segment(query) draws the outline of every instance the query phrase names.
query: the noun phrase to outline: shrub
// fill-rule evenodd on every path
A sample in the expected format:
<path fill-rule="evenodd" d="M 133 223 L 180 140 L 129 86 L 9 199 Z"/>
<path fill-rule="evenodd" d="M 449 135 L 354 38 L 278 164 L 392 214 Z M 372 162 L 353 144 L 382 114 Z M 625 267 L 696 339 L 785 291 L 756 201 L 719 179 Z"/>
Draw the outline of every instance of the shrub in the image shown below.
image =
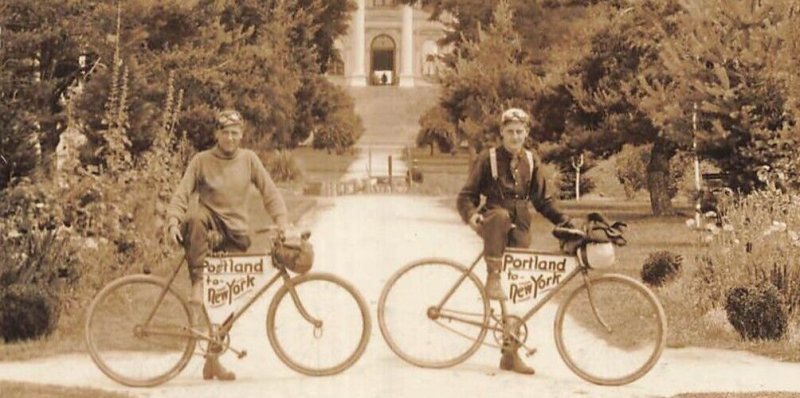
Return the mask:
<path fill-rule="evenodd" d="M 444 153 L 451 153 L 456 147 L 456 135 L 454 123 L 449 120 L 446 111 L 438 105 L 431 108 L 419 118 L 420 129 L 417 134 L 416 143 L 418 147 L 430 146 L 432 156 L 434 153 L 434 145 L 438 146 L 439 150 Z"/>
<path fill-rule="evenodd" d="M 571 167 L 561 170 L 561 180 L 559 188 L 559 199 L 574 199 L 576 195 L 575 179 L 577 172 Z M 596 185 L 592 178 L 582 169 L 580 179 L 580 190 L 581 196 L 591 193 L 595 190 Z"/>
<path fill-rule="evenodd" d="M 729 321 L 742 338 L 749 340 L 761 339 L 776 340 L 783 336 L 787 327 L 787 315 L 778 289 L 770 283 L 762 283 L 753 287 L 737 287 L 729 290 L 726 296 L 725 310 Z"/>
<path fill-rule="evenodd" d="M 765 282 L 774 285 L 789 313 L 796 313 L 800 308 L 800 225 L 800 197 L 777 191 L 758 191 L 728 204 L 724 217 L 724 229 L 713 229 L 713 235 L 707 236 L 708 243 L 699 254 L 701 264 L 696 282 L 711 301 L 712 306 L 724 306 L 727 291 L 740 286 L 755 286 Z"/>
<path fill-rule="evenodd" d="M 618 179 L 623 186 L 627 199 L 633 199 L 639 190 L 646 189 L 647 185 L 646 178 L 646 163 L 649 159 L 649 150 L 648 146 L 633 146 L 625 144 L 616 157 L 616 174 Z"/>
<path fill-rule="evenodd" d="M 274 180 L 280 182 L 295 181 L 300 179 L 303 173 L 297 161 L 289 150 L 279 150 L 273 152 L 272 156 L 267 159 L 266 164 L 267 169 L 271 176 Z"/>
<path fill-rule="evenodd" d="M 39 287 L 33 284 L 16 284 L 6 288 L 0 288 L 0 327 L 0 336 L 7 342 L 11 342 L 36 338 L 44 336 L 53 331 L 57 322 L 59 314 L 57 300 Z"/>
<path fill-rule="evenodd" d="M 641 277 L 644 282 L 651 286 L 657 287 L 662 286 L 675 278 L 681 272 L 683 257 L 668 251 L 659 251 L 649 255 L 644 264 L 641 271 Z"/>
<path fill-rule="evenodd" d="M 624 187 L 626 198 L 633 199 L 638 191 L 648 189 L 648 179 L 647 169 L 651 157 L 652 145 L 634 146 L 626 144 L 616 156 L 615 162 L 617 179 Z M 679 152 L 671 158 L 669 163 L 670 183 L 668 190 L 669 196 L 673 198 L 680 193 L 689 198 L 695 198 L 697 194 L 695 188 L 693 158 L 691 152 Z M 706 172 L 712 170 L 710 165 L 705 162 L 701 164 L 701 171 Z"/>
<path fill-rule="evenodd" d="M 407 176 L 410 180 L 411 181 L 415 183 L 423 183 L 424 181 L 424 177 L 423 173 L 419 168 L 415 167 L 411 167 L 407 172 Z"/>

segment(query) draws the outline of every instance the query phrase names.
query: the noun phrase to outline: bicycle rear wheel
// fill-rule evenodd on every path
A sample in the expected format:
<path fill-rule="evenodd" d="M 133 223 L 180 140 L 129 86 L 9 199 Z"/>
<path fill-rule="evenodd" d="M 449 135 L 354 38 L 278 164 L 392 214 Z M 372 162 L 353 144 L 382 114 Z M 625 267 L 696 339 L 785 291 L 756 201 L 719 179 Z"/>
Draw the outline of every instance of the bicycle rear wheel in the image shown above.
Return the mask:
<path fill-rule="evenodd" d="M 320 273 L 310 273 L 292 279 L 280 288 L 271 302 L 267 317 L 267 332 L 269 341 L 280 360 L 292 369 L 303 374 L 313 376 L 322 376 L 338 374 L 352 366 L 364 353 L 369 339 L 371 328 L 371 321 L 367 305 L 361 295 L 351 284 L 332 274 Z M 321 322 L 315 325 L 315 321 Z"/>
<path fill-rule="evenodd" d="M 603 385 L 623 385 L 635 381 L 644 375 L 655 365 L 665 347 L 667 326 L 664 311 L 657 298 L 646 286 L 624 275 L 609 274 L 590 278 L 590 285 L 585 284 L 571 292 L 559 308 L 555 322 L 555 338 L 559 354 L 570 369 L 580 377 L 592 383 Z"/>
<path fill-rule="evenodd" d="M 478 350 L 487 332 L 484 326 L 488 323 L 489 305 L 480 280 L 464 266 L 448 259 L 422 259 L 409 264 L 394 274 L 386 284 L 379 299 L 378 314 L 380 329 L 385 340 L 393 352 L 406 361 L 419 367 L 442 368 L 454 366 L 466 360 Z M 441 315 L 451 315 L 474 323 L 450 320 L 436 317 L 435 309 L 465 273 L 467 277 L 441 308 Z"/>
<path fill-rule="evenodd" d="M 91 358 L 104 374 L 122 384 L 134 387 L 148 387 L 164 383 L 179 374 L 189 362 L 194 351 L 195 340 L 189 332 L 191 316 L 186 303 L 159 278 L 142 275 L 135 275 L 117 279 L 100 291 L 89 307 L 84 336 Z M 150 323 L 145 323 L 151 311 L 155 311 Z M 158 302 L 161 293 L 165 293 L 162 300 Z"/>

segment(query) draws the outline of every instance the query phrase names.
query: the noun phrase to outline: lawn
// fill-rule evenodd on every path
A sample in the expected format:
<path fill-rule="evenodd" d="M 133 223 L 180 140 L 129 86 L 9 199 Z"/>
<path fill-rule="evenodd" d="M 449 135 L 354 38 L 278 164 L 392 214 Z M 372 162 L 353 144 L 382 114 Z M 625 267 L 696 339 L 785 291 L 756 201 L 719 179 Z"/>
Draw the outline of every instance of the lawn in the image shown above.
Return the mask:
<path fill-rule="evenodd" d="M 330 153 L 323 150 L 317 150 L 307 147 L 292 149 L 292 155 L 303 172 L 303 181 L 338 181 L 347 171 L 350 165 L 358 156 L 358 149 L 353 149 L 342 154 Z"/>
<path fill-rule="evenodd" d="M 649 203 L 642 201 L 605 201 L 563 202 L 562 207 L 570 215 L 578 217 L 592 211 L 599 211 L 611 219 L 625 221 L 630 225 L 625 235 L 629 244 L 617 250 L 617 261 L 613 270 L 641 280 L 641 269 L 647 258 L 653 252 L 666 250 L 683 256 L 683 270 L 677 279 L 661 287 L 653 289 L 659 298 L 667 314 L 668 322 L 667 347 L 696 346 L 750 351 L 780 360 L 796 362 L 800 361 L 800 353 L 797 348 L 800 320 L 795 316 L 786 335 L 780 341 L 743 341 L 730 325 L 723 309 L 702 309 L 697 306 L 703 293 L 695 283 L 698 265 L 696 255 L 705 249 L 701 246 L 699 233 L 689 229 L 685 224 L 687 216 L 657 217 L 650 215 Z M 547 236 L 551 227 L 543 218 L 539 218 L 535 224 L 534 236 Z M 679 213 L 692 214 L 687 204 L 676 207 Z"/>
<path fill-rule="evenodd" d="M 678 216 L 656 217 L 652 215 L 646 193 L 642 193 L 634 200 L 608 197 L 588 196 L 577 202 L 573 200 L 561 201 L 558 205 L 571 217 L 581 217 L 591 212 L 600 212 L 610 219 L 628 222 L 629 227 L 625 235 L 630 244 L 617 250 L 617 261 L 613 271 L 641 280 L 641 269 L 649 255 L 658 251 L 668 251 L 683 256 L 683 270 L 679 278 L 663 287 L 654 289 L 665 309 L 668 319 L 668 347 L 695 346 L 747 350 L 781 360 L 800 362 L 800 351 L 795 348 L 800 342 L 800 314 L 795 314 L 783 339 L 779 341 L 743 341 L 729 324 L 724 309 L 700 309 L 697 304 L 702 298 L 703 292 L 696 283 L 698 265 L 695 256 L 704 251 L 699 233 L 688 228 L 684 222 L 694 214 L 689 203 L 678 201 L 674 203 Z M 418 148 L 411 152 L 418 168 L 423 172 L 424 182 L 415 187 L 415 193 L 440 196 L 443 204 L 455 210 L 455 197 L 466 177 L 468 161 L 467 154 L 431 156 L 427 148 Z M 552 227 L 545 219 L 537 215 L 533 225 L 534 247 L 543 250 L 558 250 L 557 241 L 549 237 Z M 599 166 L 592 170 L 594 179 L 609 192 L 622 193 L 613 175 L 611 164 Z"/>
<path fill-rule="evenodd" d="M 641 199 L 631 201 L 603 199 L 593 200 L 561 201 L 559 207 L 572 217 L 582 217 L 591 212 L 600 212 L 611 220 L 625 221 L 629 226 L 625 234 L 629 244 L 616 250 L 616 262 L 612 271 L 629 276 L 641 281 L 641 269 L 647 258 L 652 253 L 665 250 L 683 256 L 683 270 L 677 279 L 662 287 L 653 289 L 660 300 L 667 314 L 668 326 L 667 347 L 695 346 L 750 351 L 779 360 L 796 362 L 800 361 L 800 352 L 796 349 L 800 339 L 800 319 L 795 315 L 784 338 L 778 341 L 743 341 L 730 325 L 723 309 L 700 309 L 697 305 L 703 293 L 695 283 L 698 265 L 695 258 L 702 250 L 699 233 L 688 228 L 684 222 L 691 216 L 692 210 L 688 203 L 675 203 L 677 212 L 682 215 L 663 217 L 652 217 L 648 201 Z M 533 248 L 550 251 L 558 249 L 557 241 L 551 237 L 552 225 L 541 216 L 536 215 L 532 226 Z M 455 194 L 449 194 L 440 198 L 444 206 L 455 209 Z"/>

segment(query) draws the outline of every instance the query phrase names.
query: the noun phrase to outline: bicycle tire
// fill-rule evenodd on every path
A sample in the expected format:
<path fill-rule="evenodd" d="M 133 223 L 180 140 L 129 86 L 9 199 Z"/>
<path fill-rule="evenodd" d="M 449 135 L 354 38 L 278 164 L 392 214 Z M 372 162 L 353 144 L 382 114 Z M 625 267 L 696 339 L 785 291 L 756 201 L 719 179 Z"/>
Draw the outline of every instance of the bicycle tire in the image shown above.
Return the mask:
<path fill-rule="evenodd" d="M 407 344 L 403 341 L 404 333 L 399 329 L 413 317 L 424 321 L 428 328 L 438 323 L 427 315 L 427 309 L 438 305 L 448 291 L 449 286 L 437 290 L 431 288 L 431 284 L 444 278 L 455 283 L 460 276 L 468 272 L 467 267 L 451 260 L 440 258 L 425 258 L 413 262 L 400 269 L 388 280 L 381 293 L 378 305 L 378 321 L 383 338 L 394 353 L 407 362 L 416 366 L 428 368 L 445 368 L 454 366 L 465 361 L 477 351 L 485 338 L 487 332 L 487 328 L 463 323 L 468 331 L 477 330 L 477 336 L 465 336 L 466 332 L 456 331 L 454 322 L 449 322 L 447 326 L 439 323 L 437 327 L 448 330 L 449 334 L 442 336 L 442 342 L 430 343 L 433 333 L 423 336 L 431 345 L 423 348 L 419 354 L 411 352 L 413 348 L 419 348 L 423 346 L 419 331 L 422 325 L 411 325 L 411 329 L 406 334 L 412 338 Z M 490 313 L 490 306 L 483 289 L 483 285 L 475 274 L 469 273 L 466 281 L 462 283 L 448 302 L 453 303 L 453 307 L 442 307 L 443 310 L 467 316 L 472 316 L 474 321 L 487 326 Z M 456 353 L 443 355 L 438 359 L 431 359 L 428 355 L 435 351 L 442 351 L 446 342 L 455 337 L 473 341 L 463 349 L 459 348 Z M 420 308 L 409 310 L 412 299 L 423 304 Z M 399 294 L 398 303 L 390 298 L 394 294 Z M 421 295 L 432 293 L 433 297 L 425 299 Z M 415 279 L 408 276 L 413 273 L 421 275 Z M 464 283 L 476 289 L 463 289 Z M 440 270 L 426 269 L 426 267 L 442 268 Z M 437 274 L 426 277 L 429 271 Z M 409 286 L 398 287 L 400 282 Z M 409 288 L 410 292 L 402 291 Z"/>
<path fill-rule="evenodd" d="M 594 384 L 616 386 L 630 383 L 640 378 L 650 371 L 660 357 L 666 344 L 667 325 L 664 310 L 654 293 L 643 284 L 629 277 L 618 274 L 607 274 L 590 278 L 592 300 L 601 318 L 608 324 L 614 323 L 613 331 L 605 330 L 594 313 L 588 298 L 588 285 L 584 284 L 570 293 L 560 305 L 555 319 L 554 334 L 558 351 L 565 363 L 576 375 Z M 633 364 L 631 369 L 622 371 L 618 374 L 600 374 L 629 364 Z M 584 348 L 576 348 L 576 341 L 591 340 Z M 602 349 L 608 349 L 610 354 L 599 354 Z M 580 361 L 585 353 L 586 363 Z M 628 356 L 637 359 L 635 364 Z"/>
<path fill-rule="evenodd" d="M 337 276 L 325 273 L 309 273 L 291 279 L 278 290 L 270 304 L 266 322 L 268 339 L 278 358 L 290 368 L 302 374 L 313 376 L 325 376 L 338 374 L 354 365 L 365 351 L 369 340 L 371 328 L 371 319 L 366 302 L 356 288 L 348 282 Z M 296 292 L 300 302 L 309 315 L 323 322 L 320 336 L 316 336 L 317 329 L 302 316 L 291 295 L 291 287 Z M 293 348 L 299 348 L 307 351 L 316 349 L 315 355 L 289 355 Z M 344 354 L 331 359 L 334 349 L 342 349 Z M 317 343 L 302 338 L 310 335 L 317 340 L 326 339 Z M 309 360 L 319 360 L 325 364 L 310 364 Z M 316 289 L 327 289 L 326 293 L 316 294 Z M 360 319 L 360 330 L 357 324 L 356 319 Z M 344 326 L 336 330 L 335 326 Z"/>
<path fill-rule="evenodd" d="M 194 352 L 196 341 L 188 331 L 191 326 L 191 313 L 186 302 L 160 278 L 144 275 L 133 275 L 120 278 L 105 286 L 95 297 L 88 310 L 84 336 L 86 345 L 93 361 L 103 373 L 120 384 L 133 387 L 149 387 L 161 384 L 175 377 L 186 367 Z M 149 330 L 161 329 L 178 336 L 143 333 L 136 330 L 153 309 L 158 296 L 166 289 L 166 293 L 154 313 Z"/>

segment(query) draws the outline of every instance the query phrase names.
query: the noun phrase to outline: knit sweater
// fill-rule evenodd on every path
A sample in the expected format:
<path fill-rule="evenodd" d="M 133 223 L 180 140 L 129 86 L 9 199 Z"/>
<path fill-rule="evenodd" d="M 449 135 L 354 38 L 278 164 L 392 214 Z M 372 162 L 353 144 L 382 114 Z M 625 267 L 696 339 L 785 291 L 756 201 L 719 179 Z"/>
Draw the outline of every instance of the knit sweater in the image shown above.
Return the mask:
<path fill-rule="evenodd" d="M 279 191 L 258 157 L 252 150 L 239 149 L 231 155 L 226 155 L 217 147 L 196 154 L 191 160 L 178 186 L 171 199 L 167 212 L 169 224 L 178 225 L 183 222 L 188 208 L 191 195 L 197 192 L 200 204 L 215 213 L 232 232 L 244 234 L 248 231 L 247 208 L 247 195 L 250 187 L 254 186 L 260 192 L 265 208 L 274 221 L 280 225 L 287 223 L 287 211 L 285 203 Z"/>

